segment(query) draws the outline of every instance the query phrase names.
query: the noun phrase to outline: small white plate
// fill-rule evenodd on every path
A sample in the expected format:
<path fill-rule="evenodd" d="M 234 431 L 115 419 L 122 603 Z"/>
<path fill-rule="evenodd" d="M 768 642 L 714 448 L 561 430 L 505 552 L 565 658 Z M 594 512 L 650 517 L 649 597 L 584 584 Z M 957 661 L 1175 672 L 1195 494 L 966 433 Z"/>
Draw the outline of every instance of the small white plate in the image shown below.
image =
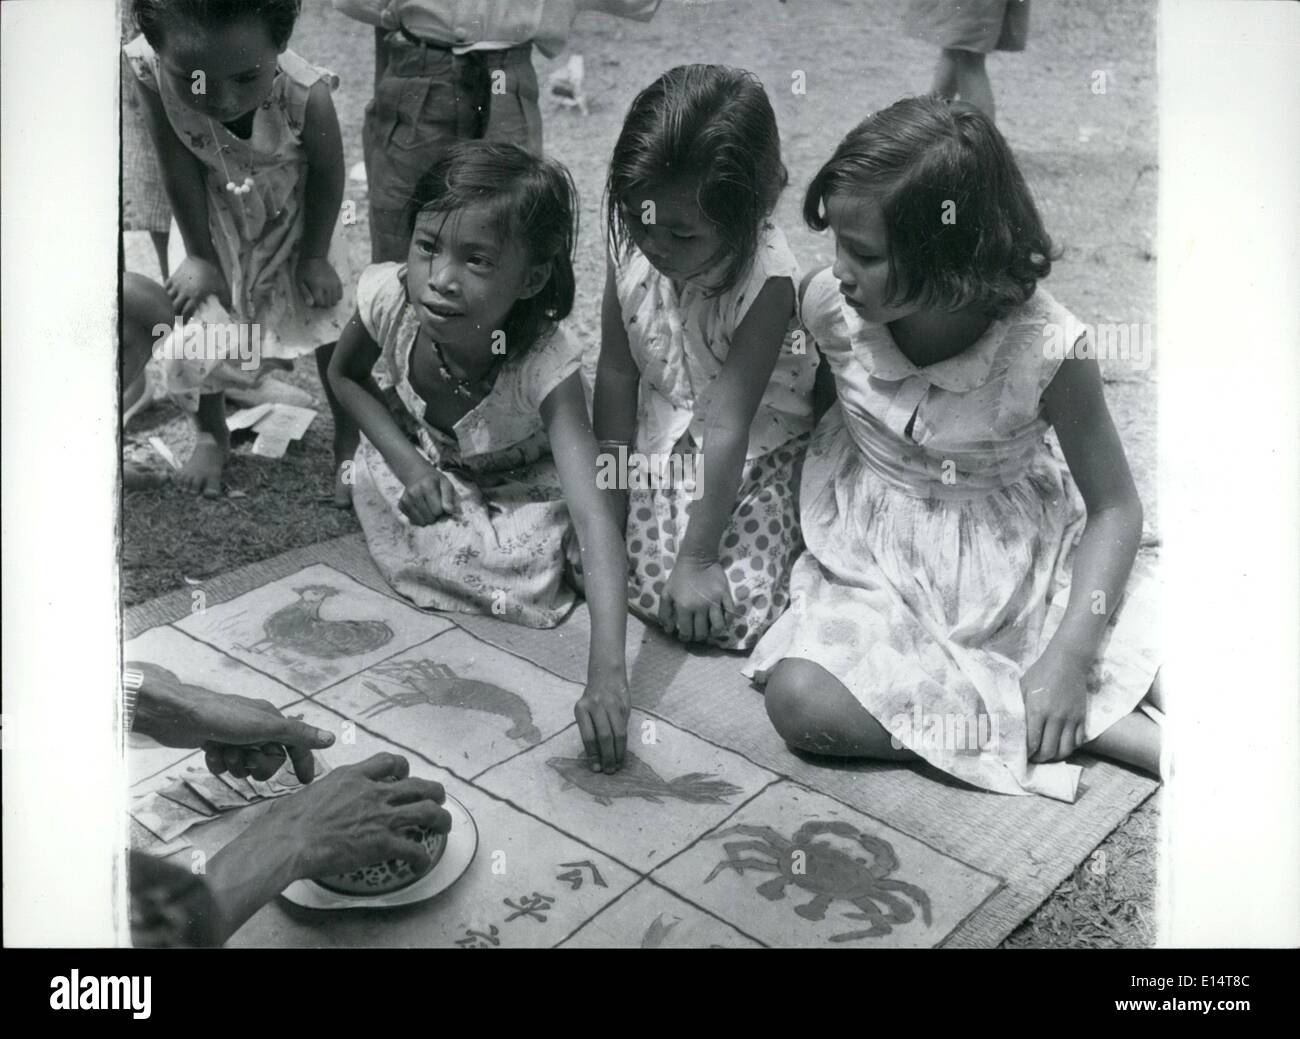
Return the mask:
<path fill-rule="evenodd" d="M 452 824 L 442 856 L 429 873 L 408 886 L 395 891 L 371 896 L 351 895 L 333 892 L 310 880 L 296 880 L 282 892 L 282 897 L 297 905 L 312 909 L 382 908 L 412 904 L 429 899 L 447 889 L 463 875 L 475 856 L 478 842 L 477 828 L 468 810 L 448 793 L 442 805 L 451 816 Z"/>

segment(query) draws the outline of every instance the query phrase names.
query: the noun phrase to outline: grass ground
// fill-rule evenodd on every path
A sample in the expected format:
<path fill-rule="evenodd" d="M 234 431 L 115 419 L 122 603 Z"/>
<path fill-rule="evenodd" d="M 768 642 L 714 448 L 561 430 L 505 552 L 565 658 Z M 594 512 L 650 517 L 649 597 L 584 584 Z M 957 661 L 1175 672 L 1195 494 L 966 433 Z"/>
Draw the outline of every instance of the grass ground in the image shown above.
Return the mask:
<path fill-rule="evenodd" d="M 547 151 L 570 165 L 582 199 L 582 230 L 576 268 L 579 292 L 572 325 L 595 351 L 603 270 L 599 200 L 608 155 L 631 97 L 667 66 L 693 61 L 721 61 L 751 69 L 765 82 L 777 113 L 791 184 L 776 213 L 802 263 L 812 268 L 831 261 L 829 241 L 803 227 L 798 217 L 802 189 L 842 135 L 863 115 L 902 96 L 927 90 L 935 53 L 902 33 L 901 4 L 852 0 L 717 0 L 711 3 L 666 0 L 652 24 L 642 25 L 590 14 L 580 16 L 568 50 L 585 55 L 589 116 L 583 117 L 543 101 Z M 1049 281 L 1051 291 L 1086 322 L 1149 325 L 1155 318 L 1156 93 L 1154 12 L 1148 0 L 1039 1 L 1032 11 L 1029 47 L 1023 54 L 993 54 L 988 61 L 1002 129 L 1014 149 L 1062 255 Z M 332 426 L 314 368 L 308 358 L 284 378 L 314 393 L 323 411 L 307 434 L 277 462 L 256 457 L 237 446 L 226 471 L 227 496 L 216 500 L 194 499 L 170 486 L 129 494 L 123 500 L 122 593 L 127 606 L 304 544 L 358 530 L 354 517 L 329 505 Z M 1143 946 L 1152 942 L 1157 797 L 1132 815 L 1058 891 L 1005 942 L 1009 946 Z M 324 0 L 307 0 L 291 46 L 306 58 L 337 71 L 343 81 L 335 95 L 349 168 L 361 161 L 360 127 L 373 82 L 371 30 L 334 12 Z M 1154 369 L 1119 361 L 1104 365 L 1109 400 L 1148 511 L 1148 544 L 1156 542 Z M 125 431 L 125 457 L 160 469 L 147 439 L 158 435 L 183 459 L 189 452 L 193 434 L 177 409 L 161 403 L 136 416 Z M 347 196 L 357 201 L 362 221 L 343 233 L 360 258 L 368 255 L 364 187 L 349 182 Z M 128 266 L 148 273 L 153 258 L 147 242 L 128 235 Z M 566 60 L 538 60 L 539 78 Z"/>

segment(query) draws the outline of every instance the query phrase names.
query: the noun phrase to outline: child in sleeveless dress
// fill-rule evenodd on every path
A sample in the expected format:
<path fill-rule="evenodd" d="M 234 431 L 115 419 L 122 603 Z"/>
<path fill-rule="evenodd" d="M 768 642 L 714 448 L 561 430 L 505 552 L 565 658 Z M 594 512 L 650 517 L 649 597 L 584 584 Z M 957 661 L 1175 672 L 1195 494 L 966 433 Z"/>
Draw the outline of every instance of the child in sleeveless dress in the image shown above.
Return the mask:
<path fill-rule="evenodd" d="M 134 18 L 143 33 L 123 49 L 137 80 L 143 113 L 158 156 L 177 227 L 171 243 L 185 252 L 173 260 L 164 287 L 136 273 L 123 280 L 124 350 L 132 356 L 178 317 L 219 315 L 220 337 L 205 327 L 202 350 L 168 360 L 168 390 L 197 420 L 197 446 L 176 479 L 184 489 L 217 498 L 229 444 L 223 390 L 251 382 L 262 362 L 314 352 L 323 383 L 331 349 L 350 312 L 352 279 L 343 248 L 330 249 L 341 208 L 344 177 L 341 136 L 330 93 L 337 78 L 286 49 L 300 7 L 297 0 L 134 0 Z M 335 503 L 345 507 L 350 495 L 337 467 L 355 451 L 357 431 L 325 386 L 335 421 Z M 230 341 L 239 340 L 238 357 L 231 357 Z"/>
<path fill-rule="evenodd" d="M 802 474 L 801 520 L 807 547 L 791 578 L 792 607 L 757 646 L 749 673 L 765 686 L 767 711 L 791 748 L 844 757 L 917 758 L 984 789 L 1074 799 L 1080 768 L 1064 762 L 1080 749 L 1158 771 L 1160 730 L 1144 708 L 1157 669 L 1150 581 L 1133 569 L 1142 529 L 1142 508 L 1103 393 L 1100 370 L 1082 325 L 1038 283 L 1051 269 L 1051 245 L 1011 152 L 988 117 L 971 105 L 932 97 L 903 100 L 867 119 L 846 137 L 809 186 L 803 211 L 810 226 L 835 233 L 836 263 L 809 280 L 801 314 L 833 374 L 838 400 L 818 423 Z M 1044 438 L 1054 430 L 1065 465 Z"/>
<path fill-rule="evenodd" d="M 635 98 L 615 147 L 607 187 L 610 252 L 593 410 L 605 468 L 601 485 L 621 500 L 630 560 L 629 605 L 683 641 L 705 641 L 727 649 L 749 649 L 786 606 L 789 571 L 801 545 L 794 489 L 811 422 L 815 358 L 799 337 L 795 315 L 796 263 L 783 235 L 769 217 L 787 180 L 773 109 L 753 74 L 711 64 L 673 68 Z"/>
<path fill-rule="evenodd" d="M 563 323 L 575 298 L 572 253 L 576 236 L 576 195 L 565 167 L 513 145 L 477 141 L 454 144 L 417 184 L 410 205 L 410 244 L 406 264 L 374 264 L 360 277 L 356 312 L 340 339 L 329 373 L 335 392 L 364 433 L 355 458 L 353 504 L 377 567 L 397 592 L 422 608 L 482 613 L 533 627 L 554 627 L 571 611 L 580 587 L 590 603 L 591 633 L 587 684 L 574 712 L 592 767 L 613 771 L 622 764 L 630 702 L 625 663 L 627 558 L 610 503 L 595 487 L 596 453 L 579 372 L 582 348 Z M 369 376 L 382 355 L 401 406 L 392 411 Z"/>

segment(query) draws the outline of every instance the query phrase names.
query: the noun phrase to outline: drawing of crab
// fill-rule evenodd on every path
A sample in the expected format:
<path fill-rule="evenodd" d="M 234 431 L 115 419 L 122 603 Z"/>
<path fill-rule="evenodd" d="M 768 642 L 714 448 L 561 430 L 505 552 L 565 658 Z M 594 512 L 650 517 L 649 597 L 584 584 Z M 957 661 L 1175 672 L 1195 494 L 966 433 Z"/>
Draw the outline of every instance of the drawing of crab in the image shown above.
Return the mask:
<path fill-rule="evenodd" d="M 739 835 L 754 839 L 724 843 L 726 858 L 719 862 L 704 881 L 708 883 L 727 867 L 742 875 L 747 869 L 778 874 L 759 885 L 756 892 L 771 901 L 783 900 L 789 884 L 812 894 L 812 901 L 795 907 L 793 912 L 808 921 L 822 921 L 833 902 L 847 902 L 858 911 L 844 913 L 846 919 L 870 921 L 870 928 L 830 936 L 833 943 L 890 935 L 894 925 L 911 922 L 916 914 L 911 904 L 899 895 L 907 896 L 919 906 L 926 927 L 931 923 L 931 903 L 925 891 L 915 885 L 888 876 L 898 868 L 899 861 L 889 841 L 864 833 L 845 821 L 810 821 L 801 826 L 790 840 L 770 827 L 739 824 L 710 835 L 710 839 Z M 823 835 L 844 839 L 851 851 L 827 840 L 815 839 Z M 861 848 L 869 857 L 853 854 Z"/>

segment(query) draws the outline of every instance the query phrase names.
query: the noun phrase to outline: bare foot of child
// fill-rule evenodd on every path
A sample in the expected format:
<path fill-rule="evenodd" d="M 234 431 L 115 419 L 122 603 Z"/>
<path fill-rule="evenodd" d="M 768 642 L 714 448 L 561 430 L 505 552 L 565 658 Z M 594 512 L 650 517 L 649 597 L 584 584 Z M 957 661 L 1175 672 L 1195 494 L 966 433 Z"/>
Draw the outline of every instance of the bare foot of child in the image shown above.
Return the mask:
<path fill-rule="evenodd" d="M 130 462 L 123 462 L 122 479 L 123 490 L 128 492 L 155 488 L 168 483 L 168 476 L 155 470 Z"/>
<path fill-rule="evenodd" d="M 227 448 L 211 434 L 199 433 L 194 450 L 189 459 L 176 476 L 174 481 L 182 490 L 212 498 L 221 497 L 221 480 Z"/>

